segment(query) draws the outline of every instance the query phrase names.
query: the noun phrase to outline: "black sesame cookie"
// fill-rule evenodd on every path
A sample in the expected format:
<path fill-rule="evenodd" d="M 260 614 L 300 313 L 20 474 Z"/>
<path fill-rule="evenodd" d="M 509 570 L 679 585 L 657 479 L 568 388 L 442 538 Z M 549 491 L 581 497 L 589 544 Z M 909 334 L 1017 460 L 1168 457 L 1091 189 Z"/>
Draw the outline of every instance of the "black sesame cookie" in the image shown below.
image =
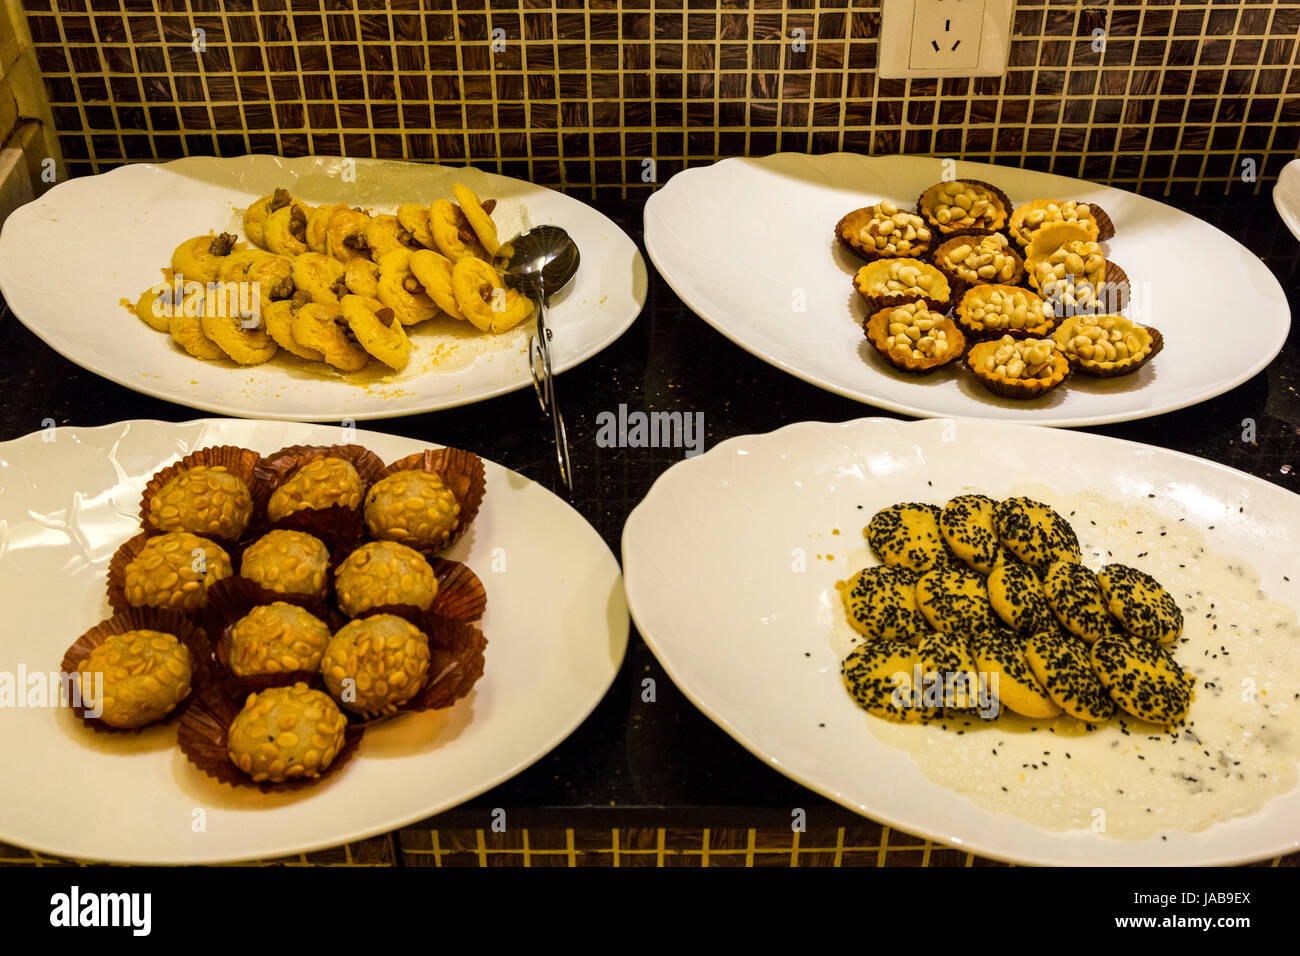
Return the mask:
<path fill-rule="evenodd" d="M 1026 657 L 1030 668 L 1051 699 L 1068 714 L 1086 723 L 1102 723 L 1114 714 L 1115 704 L 1107 689 L 1093 670 L 1089 646 L 1079 638 L 1054 626 L 1028 636 L 1026 644 Z"/>
<path fill-rule="evenodd" d="M 863 569 L 839 585 L 848 621 L 855 630 L 869 638 L 915 642 L 932 630 L 917 606 L 915 588 L 916 574 L 904 567 L 875 566 Z"/>
<path fill-rule="evenodd" d="M 1111 564 L 1103 567 L 1096 577 L 1109 610 L 1131 634 L 1167 645 L 1174 643 L 1181 635 L 1183 627 L 1183 615 L 1176 601 L 1156 580 L 1140 570 L 1120 564 Z"/>
<path fill-rule="evenodd" d="M 1095 573 L 1081 564 L 1070 561 L 1062 561 L 1051 566 L 1043 577 L 1043 588 L 1047 601 L 1056 617 L 1066 630 L 1091 644 L 1118 629 L 1107 608 Z"/>
<path fill-rule="evenodd" d="M 994 499 L 978 494 L 967 494 L 954 497 L 944 506 L 939 517 L 939 527 L 945 542 L 956 556 L 975 571 L 987 575 L 1005 559 L 1005 553 L 994 526 L 994 513 L 998 503 Z"/>
<path fill-rule="evenodd" d="M 989 692 L 1007 709 L 1029 718 L 1052 718 L 1061 714 L 1061 707 L 1051 698 L 1035 676 L 1028 663 L 1024 638 L 1012 631 L 999 627 L 971 637 L 970 646 L 979 671 L 989 681 Z"/>
<path fill-rule="evenodd" d="M 1168 652 L 1156 643 L 1117 631 L 1093 644 L 1091 655 L 1093 668 L 1113 700 L 1126 712 L 1139 719 L 1171 728 L 1184 720 L 1193 697 L 1194 679 L 1189 678 Z"/>
<path fill-rule="evenodd" d="M 933 505 L 920 503 L 900 503 L 885 508 L 875 514 L 863 532 L 872 550 L 885 565 L 904 566 L 920 575 L 936 566 L 950 564 L 951 560 L 940 532 L 938 520 L 941 509 Z"/>
<path fill-rule="evenodd" d="M 939 698 L 946 709 L 957 710 L 976 709 L 979 705 L 977 668 L 967 640 L 963 636 L 932 631 L 922 638 L 917 648 L 917 656 L 923 680 L 941 681 Z"/>
<path fill-rule="evenodd" d="M 917 660 L 914 648 L 902 641 L 872 641 L 861 644 L 846 657 L 842 664 L 842 676 L 850 693 L 858 704 L 869 713 L 881 718 L 897 722 L 921 722 L 937 716 L 938 708 L 919 706 L 911 693 L 915 665 Z"/>
<path fill-rule="evenodd" d="M 933 569 L 917 578 L 916 593 L 918 607 L 935 630 L 969 636 L 977 632 L 995 630 L 1001 627 L 990 605 L 984 577 L 958 564 Z"/>
<path fill-rule="evenodd" d="M 1018 632 L 1028 634 L 1054 627 L 1055 620 L 1043 590 L 1042 583 L 1037 572 L 1031 566 L 1013 562 L 995 569 L 987 579 L 987 591 L 993 611 L 1010 627 Z"/>
<path fill-rule="evenodd" d="M 1078 540 L 1073 529 L 1063 517 L 1048 505 L 1026 497 L 1014 497 L 1002 501 L 995 510 L 994 521 L 1001 543 L 1015 557 L 1041 571 L 1060 561 L 1081 561 L 1081 552 Z"/>

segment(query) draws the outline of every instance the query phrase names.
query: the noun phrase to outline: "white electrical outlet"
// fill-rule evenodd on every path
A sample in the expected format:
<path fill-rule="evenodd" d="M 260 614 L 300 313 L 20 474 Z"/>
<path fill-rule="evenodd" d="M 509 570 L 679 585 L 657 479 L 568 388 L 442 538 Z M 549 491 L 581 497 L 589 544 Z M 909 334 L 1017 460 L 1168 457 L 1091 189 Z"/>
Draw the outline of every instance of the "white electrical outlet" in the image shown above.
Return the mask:
<path fill-rule="evenodd" d="M 883 78 L 969 76 L 998 76 L 1006 71 L 1014 0 L 884 0 L 883 6 L 878 73 Z"/>

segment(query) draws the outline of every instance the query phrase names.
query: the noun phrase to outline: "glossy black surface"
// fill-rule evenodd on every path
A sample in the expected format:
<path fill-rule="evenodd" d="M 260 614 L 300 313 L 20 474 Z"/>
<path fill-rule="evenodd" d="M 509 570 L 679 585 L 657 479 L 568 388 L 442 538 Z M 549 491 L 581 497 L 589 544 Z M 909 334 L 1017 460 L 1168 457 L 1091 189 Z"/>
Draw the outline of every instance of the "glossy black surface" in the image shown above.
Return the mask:
<path fill-rule="evenodd" d="M 618 554 L 624 520 L 658 475 L 683 455 L 680 449 L 607 449 L 596 446 L 597 415 L 625 403 L 631 410 L 703 412 L 707 447 L 737 435 L 771 430 L 802 420 L 841 421 L 884 413 L 804 384 L 740 350 L 688 311 L 651 269 L 649 301 L 638 322 L 612 347 L 556 380 L 568 425 L 575 472 L 574 504 Z M 763 765 L 695 709 L 669 681 L 634 629 L 624 668 L 597 710 L 569 739 L 521 775 L 470 803 L 474 807 L 560 808 L 633 806 L 669 808 L 821 806 L 825 801 Z M 1218 461 L 1300 493 L 1300 351 L 1294 334 L 1269 368 L 1235 390 L 1201 405 L 1152 419 L 1090 429 L 1098 433 L 1161 446 Z M 45 418 L 63 424 L 96 425 L 137 417 L 184 421 L 206 414 L 136 394 L 66 362 L 8 314 L 0 324 L 0 441 L 41 429 Z M 365 428 L 468 448 L 556 489 L 550 424 L 540 415 L 532 388 L 481 404 L 420 416 L 362 423 Z M 1300 305 L 1300 246 L 1278 219 L 1268 196 L 1251 198 L 1176 200 L 1181 207 L 1223 229 L 1264 260 L 1287 290 L 1293 314 Z M 1233 308 L 1231 290 L 1205 289 L 1206 299 L 1222 314 L 1224 334 L 1252 319 Z M 640 203 L 614 203 L 602 208 L 640 243 L 642 227 Z M 656 702 L 642 702 L 643 679 L 655 679 Z M 1245 442 L 1253 422 L 1254 442 Z"/>

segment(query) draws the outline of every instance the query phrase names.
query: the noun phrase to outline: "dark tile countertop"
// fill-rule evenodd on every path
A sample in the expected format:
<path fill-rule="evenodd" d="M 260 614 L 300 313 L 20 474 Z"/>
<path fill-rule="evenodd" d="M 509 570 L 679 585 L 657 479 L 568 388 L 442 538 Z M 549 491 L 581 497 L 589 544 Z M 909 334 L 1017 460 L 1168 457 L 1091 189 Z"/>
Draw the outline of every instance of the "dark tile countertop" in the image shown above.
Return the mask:
<path fill-rule="evenodd" d="M 689 312 L 651 268 L 649 298 L 643 315 L 616 344 L 559 379 L 560 398 L 567 417 L 575 470 L 574 504 L 618 554 L 624 520 L 658 475 L 683 455 L 680 449 L 603 449 L 595 443 L 596 416 L 625 402 L 630 409 L 704 412 L 708 447 L 732 436 L 772 430 L 802 420 L 841 421 L 884 413 L 798 381 L 742 351 Z M 575 818 L 590 819 L 598 807 L 654 815 L 659 826 L 697 814 L 694 808 L 827 808 L 826 801 L 763 765 L 694 708 L 672 684 L 634 629 L 625 664 L 610 691 L 590 718 L 566 741 L 528 770 L 463 807 L 458 817 L 499 807 L 530 811 L 539 818 L 581 810 Z M 1265 371 L 1223 396 L 1183 411 L 1089 431 L 1160 446 L 1215 460 L 1300 493 L 1300 345 L 1294 332 L 1280 355 Z M 0 441 L 38 430 L 48 417 L 62 424 L 95 425 L 136 417 L 183 421 L 206 414 L 147 397 L 100 379 L 58 356 L 10 315 L 0 322 Z M 531 389 L 472 406 L 419 416 L 363 423 L 365 428 L 468 448 L 554 488 L 555 480 L 550 425 L 540 417 Z M 1176 200 L 1183 209 L 1221 228 L 1262 259 L 1287 289 L 1293 315 L 1300 309 L 1300 245 L 1283 226 L 1267 196 Z M 642 231 L 641 204 L 607 203 L 602 208 L 640 243 Z M 1207 297 L 1218 300 L 1226 331 L 1252 317 L 1234 312 L 1230 290 L 1207 289 Z M 656 678 L 657 702 L 641 702 L 641 680 Z M 1255 443 L 1242 441 L 1248 418 L 1255 423 Z"/>

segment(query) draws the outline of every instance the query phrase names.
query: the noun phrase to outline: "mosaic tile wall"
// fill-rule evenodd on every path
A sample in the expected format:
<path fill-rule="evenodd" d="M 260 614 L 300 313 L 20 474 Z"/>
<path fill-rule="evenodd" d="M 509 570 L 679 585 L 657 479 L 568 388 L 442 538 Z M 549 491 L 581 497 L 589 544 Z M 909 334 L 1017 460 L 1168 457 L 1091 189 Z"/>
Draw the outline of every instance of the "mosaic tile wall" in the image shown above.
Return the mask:
<path fill-rule="evenodd" d="M 352 4 L 314 0 L 24 0 L 65 155 L 73 175 L 101 171 L 126 161 L 247 152 L 341 154 L 470 163 L 592 197 L 615 198 L 647 191 L 648 158 L 660 183 L 679 168 L 724 156 L 785 150 L 931 153 L 1020 165 L 1106 181 L 1151 193 L 1261 189 L 1296 152 L 1300 143 L 1300 3 L 1134 0 L 1095 3 L 1019 0 L 1008 72 L 1003 78 L 887 81 L 876 77 L 881 0 L 392 0 Z M 1241 160 L 1255 159 L 1258 180 L 1241 182 Z M 1105 30 L 1105 52 L 1093 52 L 1096 29 Z"/>

